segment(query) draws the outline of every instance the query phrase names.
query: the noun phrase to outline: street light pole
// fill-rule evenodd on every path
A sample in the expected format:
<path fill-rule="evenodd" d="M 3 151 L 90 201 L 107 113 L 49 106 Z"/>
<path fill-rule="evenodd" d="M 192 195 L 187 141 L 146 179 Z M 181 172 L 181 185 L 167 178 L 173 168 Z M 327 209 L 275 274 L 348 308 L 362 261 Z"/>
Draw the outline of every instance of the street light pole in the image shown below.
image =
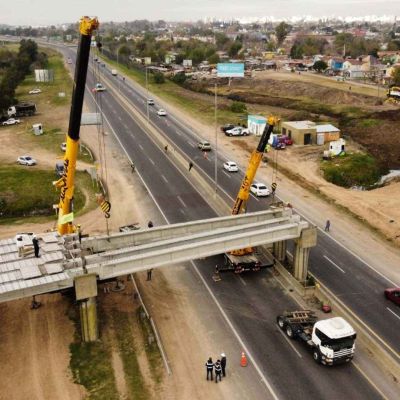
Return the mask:
<path fill-rule="evenodd" d="M 217 193 L 217 186 L 218 180 L 217 182 L 218 174 L 218 136 L 217 117 L 217 83 L 215 83 L 215 111 L 214 115 L 215 119 L 215 157 L 214 171 L 215 179 L 215 197 Z"/>
<path fill-rule="evenodd" d="M 117 66 L 119 72 L 119 55 L 120 45 L 117 50 Z M 117 77 L 118 81 L 118 90 L 120 93 L 120 78 L 118 73 Z"/>
<path fill-rule="evenodd" d="M 149 100 L 148 81 L 148 69 L 146 65 L 145 69 L 146 85 L 146 97 L 147 113 L 147 121 L 149 124 L 149 104 L 148 100 Z"/>

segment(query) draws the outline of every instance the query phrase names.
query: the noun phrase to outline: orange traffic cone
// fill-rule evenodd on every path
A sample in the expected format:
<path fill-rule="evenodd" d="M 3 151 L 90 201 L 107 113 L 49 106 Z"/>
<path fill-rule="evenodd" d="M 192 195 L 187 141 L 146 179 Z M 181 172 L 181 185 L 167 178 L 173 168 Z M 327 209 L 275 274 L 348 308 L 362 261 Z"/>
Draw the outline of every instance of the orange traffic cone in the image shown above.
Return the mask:
<path fill-rule="evenodd" d="M 246 367 L 247 365 L 247 359 L 244 352 L 242 352 L 241 359 L 241 365 L 242 367 Z"/>

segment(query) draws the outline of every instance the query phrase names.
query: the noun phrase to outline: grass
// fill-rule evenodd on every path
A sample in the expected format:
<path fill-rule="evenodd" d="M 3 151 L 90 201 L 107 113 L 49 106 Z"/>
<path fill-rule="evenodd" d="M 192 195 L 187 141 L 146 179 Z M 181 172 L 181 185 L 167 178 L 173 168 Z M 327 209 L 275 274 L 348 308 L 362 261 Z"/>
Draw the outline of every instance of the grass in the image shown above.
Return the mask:
<path fill-rule="evenodd" d="M 367 154 L 357 153 L 352 154 L 347 154 L 342 157 L 336 158 L 331 161 L 322 161 L 321 168 L 326 180 L 336 185 L 348 188 L 354 186 L 371 187 L 378 181 L 381 175 L 380 170 L 375 159 L 371 156 Z"/>
<path fill-rule="evenodd" d="M 370 118 L 368 119 L 363 119 L 359 121 L 358 125 L 365 128 L 374 127 L 379 126 L 381 122 L 379 120 Z"/>
<path fill-rule="evenodd" d="M 122 360 L 126 380 L 130 393 L 135 400 L 145 400 L 149 398 L 149 393 L 144 381 L 144 379 L 139 366 L 130 319 L 128 313 L 116 310 L 112 310 L 112 315 L 113 323 L 117 342 Z"/>
<path fill-rule="evenodd" d="M 68 311 L 69 318 L 75 322 L 75 338 L 74 342 L 70 344 L 70 368 L 73 374 L 74 382 L 83 385 L 86 389 L 88 393 L 87 400 L 119 400 L 111 359 L 111 353 L 106 343 L 100 341 L 89 343 L 81 343 L 80 328 L 78 308 L 71 306 Z M 100 315 L 102 309 L 98 309 Z"/>
<path fill-rule="evenodd" d="M 161 383 L 162 379 L 162 372 L 161 367 L 163 362 L 157 342 L 155 339 L 155 335 L 150 322 L 147 317 L 142 317 L 143 313 L 143 309 L 141 306 L 137 311 L 137 316 L 142 335 L 145 341 L 145 350 L 150 366 L 152 373 L 154 379 L 157 384 Z M 150 344 L 148 340 L 145 340 L 152 336 L 153 340 Z"/>
<path fill-rule="evenodd" d="M 51 217 L 55 219 L 53 204 L 57 204 L 59 200 L 59 193 L 51 183 L 57 179 L 54 170 L 45 170 L 34 167 L 30 167 L 15 165 L 2 165 L 0 168 L 0 206 L 1 224 L 15 222 L 20 218 L 31 217 L 36 218 L 28 222 L 37 222 L 49 219 L 41 217 Z M 76 184 L 74 200 L 75 211 L 75 215 L 79 215 L 84 211 L 88 211 L 96 207 L 94 190 L 90 176 L 86 173 L 78 171 L 76 175 Z M 85 193 L 90 197 L 87 200 Z"/>

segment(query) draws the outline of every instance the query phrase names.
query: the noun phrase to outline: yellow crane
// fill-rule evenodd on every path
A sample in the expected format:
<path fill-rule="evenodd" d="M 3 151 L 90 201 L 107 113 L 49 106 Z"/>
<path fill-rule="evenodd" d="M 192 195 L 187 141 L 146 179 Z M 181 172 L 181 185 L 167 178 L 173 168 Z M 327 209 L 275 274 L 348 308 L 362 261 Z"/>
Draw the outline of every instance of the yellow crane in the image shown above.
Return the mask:
<path fill-rule="evenodd" d="M 54 183 L 56 187 L 60 189 L 60 199 L 57 206 L 58 210 L 58 220 L 57 229 L 60 235 L 72 233 L 76 230 L 73 224 L 73 204 L 75 181 L 76 162 L 78 153 L 80 128 L 82 109 L 89 58 L 92 34 L 98 28 L 99 24 L 97 18 L 91 18 L 86 16 L 81 18 L 79 26 L 80 39 L 78 48 L 71 107 L 69 125 L 67 136 L 66 152 L 64 158 L 64 168 L 63 175 L 58 181 Z"/>

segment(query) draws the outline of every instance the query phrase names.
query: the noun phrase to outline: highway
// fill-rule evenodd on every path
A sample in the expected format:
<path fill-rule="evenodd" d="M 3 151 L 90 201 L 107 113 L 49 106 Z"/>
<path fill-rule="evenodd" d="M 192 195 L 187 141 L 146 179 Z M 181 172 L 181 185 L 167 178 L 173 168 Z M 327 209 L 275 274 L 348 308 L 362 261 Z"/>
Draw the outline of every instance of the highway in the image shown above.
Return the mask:
<path fill-rule="evenodd" d="M 311 354 L 299 343 L 289 341 L 278 328 L 275 322 L 276 315 L 286 309 L 295 309 L 299 307 L 285 290 L 279 286 L 268 271 L 239 277 L 232 274 L 225 274 L 221 282 L 215 283 L 210 279 L 216 265 L 222 262 L 221 257 L 211 257 L 206 260 L 196 261 L 195 265 L 220 305 L 249 350 L 260 369 L 260 377 L 266 379 L 278 399 L 302 398 L 321 398 L 328 399 L 342 397 L 354 399 L 377 399 L 382 398 L 352 365 L 344 365 L 328 370 L 314 363 Z M 102 94 L 102 110 L 106 120 L 129 156 L 133 160 L 144 182 L 168 223 L 174 223 L 217 216 L 209 204 L 210 199 L 202 199 L 191 181 L 189 172 L 185 175 L 179 172 L 163 149 L 156 146 L 128 111 L 123 108 L 109 90 Z M 196 147 L 197 139 L 187 128 L 174 122 L 170 116 L 161 119 L 153 110 L 149 116 L 161 130 L 195 163 L 195 168 L 201 168 L 212 177 L 214 173 L 213 151 L 206 161 Z M 145 98 L 126 82 L 117 84 L 116 79 L 108 75 L 115 82 L 114 91 L 120 89 L 131 101 L 137 107 L 145 113 Z M 229 196 L 234 196 L 239 186 L 240 174 L 233 176 L 220 173 L 219 185 L 226 191 Z M 268 200 L 250 201 L 249 210 L 265 208 L 268 204 Z M 96 84 L 90 72 L 86 83 L 89 89 Z M 93 96 L 87 91 L 86 102 L 94 108 Z M 219 166 L 225 158 L 221 155 Z M 66 50 L 74 60 L 70 49 Z"/>
<path fill-rule="evenodd" d="M 309 270 L 344 303 L 355 314 L 379 336 L 388 350 L 400 361 L 400 343 L 399 339 L 400 325 L 400 310 L 383 297 L 383 290 L 388 287 L 400 285 L 387 279 L 375 271 L 330 237 L 323 232 L 319 232 L 317 247 L 311 250 Z M 156 112 L 161 107 L 156 105 L 149 107 L 149 115 L 151 122 L 163 132 L 187 158 L 188 162 L 192 160 L 196 168 L 200 169 L 213 185 L 215 152 L 210 152 L 207 159 L 203 158 L 202 153 L 197 148 L 197 143 L 201 138 L 197 134 L 171 114 L 166 117 L 159 117 Z M 229 204 L 233 204 L 243 175 L 243 171 L 237 174 L 230 174 L 222 170 L 222 163 L 230 159 L 219 150 L 218 159 L 218 190 L 224 194 Z M 146 101 L 145 90 L 121 81 L 117 86 L 122 94 L 139 110 L 146 116 Z M 272 200 L 259 198 L 252 195 L 248 204 L 248 211 L 256 211 L 266 209 Z M 106 77 L 116 82 L 120 78 L 112 77 L 110 71 L 106 68 L 102 68 Z"/>

